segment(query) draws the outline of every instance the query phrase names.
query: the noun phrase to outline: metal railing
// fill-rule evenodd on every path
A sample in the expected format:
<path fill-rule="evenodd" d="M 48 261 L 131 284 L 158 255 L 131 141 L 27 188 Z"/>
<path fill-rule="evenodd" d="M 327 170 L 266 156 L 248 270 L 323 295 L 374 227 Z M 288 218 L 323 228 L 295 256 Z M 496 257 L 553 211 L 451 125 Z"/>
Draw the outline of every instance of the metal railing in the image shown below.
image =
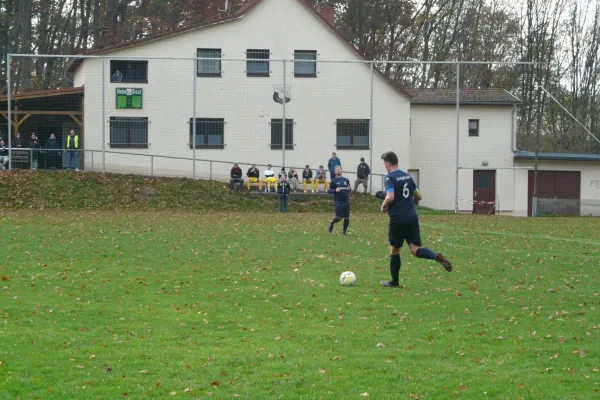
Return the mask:
<path fill-rule="evenodd" d="M 57 149 L 17 148 L 11 150 L 12 158 L 12 170 L 17 165 L 25 164 L 25 168 L 19 169 L 33 169 L 34 156 L 38 161 L 37 169 L 70 168 L 68 152 L 78 153 L 76 169 L 87 170 L 94 172 L 131 173 L 153 176 L 170 176 L 187 177 L 192 176 L 199 177 L 192 171 L 179 168 L 171 169 L 175 173 L 165 174 L 155 168 L 156 160 L 172 160 L 185 161 L 193 163 L 204 163 L 208 166 L 201 170 L 209 180 L 214 181 L 229 182 L 228 171 L 223 173 L 236 163 L 243 171 L 254 165 L 264 170 L 269 164 L 265 164 L 246 162 L 235 162 L 219 160 L 149 154 L 128 153 L 119 151 L 79 149 L 77 150 Z M 105 157 L 108 153 L 128 157 L 143 157 L 147 159 L 146 163 L 138 163 L 135 171 L 127 171 L 127 167 L 119 167 L 111 168 L 111 164 L 106 164 Z M 384 174 L 370 174 L 368 193 L 374 193 L 384 188 Z M 353 188 L 357 176 L 357 172 L 345 170 L 343 175 L 350 180 Z M 293 167 L 300 177 L 305 166 L 289 166 L 286 167 L 286 174 Z M 15 154 L 26 152 L 28 153 L 26 164 L 20 159 L 15 159 Z M 279 173 L 284 166 L 274 164 L 270 164 L 274 172 Z M 329 171 L 325 169 L 329 181 L 331 181 Z M 317 168 L 311 168 L 314 174 Z M 222 171 L 217 174 L 216 170 Z"/>

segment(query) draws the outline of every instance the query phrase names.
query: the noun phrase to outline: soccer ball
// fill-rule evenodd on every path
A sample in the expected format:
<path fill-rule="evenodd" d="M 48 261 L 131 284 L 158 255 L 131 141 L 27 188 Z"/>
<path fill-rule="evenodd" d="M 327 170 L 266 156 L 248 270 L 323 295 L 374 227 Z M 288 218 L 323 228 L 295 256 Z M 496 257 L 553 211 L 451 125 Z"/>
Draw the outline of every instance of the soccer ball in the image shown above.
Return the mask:
<path fill-rule="evenodd" d="M 347 286 L 351 286 L 355 284 L 356 282 L 356 276 L 353 272 L 348 271 L 344 272 L 340 275 L 340 281 L 341 285 Z"/>

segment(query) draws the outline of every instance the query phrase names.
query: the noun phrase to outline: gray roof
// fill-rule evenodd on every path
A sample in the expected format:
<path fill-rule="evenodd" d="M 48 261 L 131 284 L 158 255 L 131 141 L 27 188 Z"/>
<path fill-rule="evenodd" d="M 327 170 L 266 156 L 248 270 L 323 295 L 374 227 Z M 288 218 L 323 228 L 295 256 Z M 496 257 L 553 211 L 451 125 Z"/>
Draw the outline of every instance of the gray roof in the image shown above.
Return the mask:
<path fill-rule="evenodd" d="M 460 92 L 460 104 L 465 105 L 512 105 L 520 103 L 520 99 L 514 96 L 504 89 L 462 89 Z M 436 88 L 426 88 L 424 89 L 414 88 L 405 90 L 414 97 L 410 103 L 420 105 L 456 105 L 456 89 Z"/>
<path fill-rule="evenodd" d="M 542 160 L 569 161 L 591 161 L 600 162 L 600 154 L 584 154 L 562 153 L 539 153 L 539 159 Z M 536 156 L 536 152 L 522 151 L 516 151 L 514 157 L 515 159 L 520 160 L 535 160 Z"/>

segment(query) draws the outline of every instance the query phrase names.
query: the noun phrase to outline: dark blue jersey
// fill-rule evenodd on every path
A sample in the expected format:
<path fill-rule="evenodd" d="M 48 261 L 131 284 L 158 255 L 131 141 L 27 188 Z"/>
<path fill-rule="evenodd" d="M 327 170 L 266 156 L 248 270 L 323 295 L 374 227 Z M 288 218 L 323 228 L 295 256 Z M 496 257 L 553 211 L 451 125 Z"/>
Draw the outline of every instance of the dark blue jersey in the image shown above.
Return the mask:
<path fill-rule="evenodd" d="M 390 222 L 409 222 L 417 219 L 417 213 L 414 204 L 414 193 L 418 188 L 409 174 L 401 170 L 396 170 L 385 176 L 384 185 L 386 194 L 392 191 L 394 192 L 394 200 L 388 207 L 388 214 L 390 218 Z"/>
<path fill-rule="evenodd" d="M 331 182 L 329 186 L 328 193 L 332 193 L 334 196 L 334 202 L 339 203 L 349 203 L 349 195 L 351 190 L 351 186 L 350 182 L 347 178 L 343 177 L 338 177 L 336 176 Z M 336 188 L 340 188 L 340 192 L 337 192 Z"/>

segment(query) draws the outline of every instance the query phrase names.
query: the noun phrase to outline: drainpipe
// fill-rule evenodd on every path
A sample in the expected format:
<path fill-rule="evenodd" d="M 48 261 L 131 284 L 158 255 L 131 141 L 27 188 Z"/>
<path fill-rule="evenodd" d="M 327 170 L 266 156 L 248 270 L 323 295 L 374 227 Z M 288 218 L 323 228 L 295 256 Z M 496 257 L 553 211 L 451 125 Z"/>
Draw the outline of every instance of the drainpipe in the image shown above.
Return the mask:
<path fill-rule="evenodd" d="M 511 145 L 513 153 L 516 153 L 517 149 L 516 148 L 516 124 L 515 115 L 517 110 L 516 105 L 513 105 L 512 115 L 511 122 Z"/>

